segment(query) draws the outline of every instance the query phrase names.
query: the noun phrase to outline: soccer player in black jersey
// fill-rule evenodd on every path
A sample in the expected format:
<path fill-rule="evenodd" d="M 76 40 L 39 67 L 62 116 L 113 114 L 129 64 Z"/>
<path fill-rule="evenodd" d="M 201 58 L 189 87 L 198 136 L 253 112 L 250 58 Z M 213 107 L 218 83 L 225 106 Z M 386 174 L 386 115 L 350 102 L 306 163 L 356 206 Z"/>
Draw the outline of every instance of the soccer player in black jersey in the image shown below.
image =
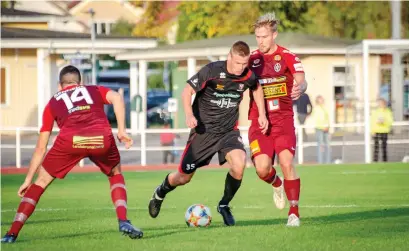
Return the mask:
<path fill-rule="evenodd" d="M 182 95 L 183 104 L 185 112 L 187 126 L 192 129 L 177 172 L 168 174 L 162 184 L 156 188 L 149 205 L 149 215 L 155 219 L 159 214 L 162 203 L 167 193 L 179 186 L 187 184 L 191 179 L 198 168 L 209 164 L 213 156 L 218 153 L 220 166 L 228 162 L 229 170 L 225 182 L 224 194 L 216 210 L 222 215 L 225 225 L 230 226 L 235 225 L 235 220 L 228 205 L 240 187 L 246 163 L 246 154 L 238 128 L 239 106 L 245 92 L 248 88 L 252 91 L 259 110 L 260 116 L 258 120 L 260 127 L 265 133 L 268 127 L 265 109 L 263 91 L 259 85 L 254 74 L 247 66 L 250 55 L 249 46 L 244 42 L 238 41 L 231 48 L 226 61 L 219 61 L 210 63 L 202 68 L 199 72 L 189 79 Z M 192 106 L 192 94 L 197 94 Z"/>

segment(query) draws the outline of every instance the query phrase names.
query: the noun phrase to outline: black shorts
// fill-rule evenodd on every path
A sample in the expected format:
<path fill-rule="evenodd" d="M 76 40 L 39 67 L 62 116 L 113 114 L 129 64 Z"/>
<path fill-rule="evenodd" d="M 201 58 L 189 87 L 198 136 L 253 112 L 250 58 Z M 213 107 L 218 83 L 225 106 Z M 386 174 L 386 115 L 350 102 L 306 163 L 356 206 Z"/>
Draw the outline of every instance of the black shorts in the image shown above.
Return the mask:
<path fill-rule="evenodd" d="M 199 134 L 193 131 L 190 133 L 188 141 L 182 156 L 181 161 L 179 167 L 179 172 L 187 174 L 193 173 L 197 168 L 208 165 L 215 154 L 218 153 L 219 163 L 222 166 L 226 161 L 226 154 L 231 151 L 237 149 L 245 151 L 241 136 L 239 130 L 235 130 L 222 134 L 207 133 Z"/>

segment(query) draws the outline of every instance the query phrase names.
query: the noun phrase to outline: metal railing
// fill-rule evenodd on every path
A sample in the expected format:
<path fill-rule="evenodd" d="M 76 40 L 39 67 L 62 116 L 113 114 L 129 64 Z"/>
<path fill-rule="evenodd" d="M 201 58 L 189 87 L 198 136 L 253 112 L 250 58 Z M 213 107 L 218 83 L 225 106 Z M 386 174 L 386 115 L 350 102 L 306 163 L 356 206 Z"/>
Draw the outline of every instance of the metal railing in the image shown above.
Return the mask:
<path fill-rule="evenodd" d="M 154 151 L 177 150 L 179 151 L 184 150 L 185 146 L 147 146 L 147 134 L 174 133 L 189 133 L 191 129 L 147 129 L 133 133 L 133 137 L 140 136 L 140 142 L 139 146 L 134 146 L 129 149 L 126 149 L 122 146 L 118 146 L 119 151 L 139 151 L 141 156 L 140 165 L 145 166 L 147 165 L 147 151 Z M 1 132 L 15 132 L 15 144 L 3 144 L 3 140 L 0 147 L 4 149 L 15 149 L 15 166 L 20 169 L 21 165 L 22 149 L 34 149 L 36 144 L 22 144 L 22 133 L 25 132 L 38 133 L 38 127 L 4 127 L 0 129 Z M 298 164 L 304 164 L 305 148 L 317 146 L 317 142 L 313 141 L 309 142 L 305 142 L 303 138 L 303 129 L 310 129 L 315 128 L 312 126 L 296 126 L 297 142 L 297 152 L 296 157 Z M 406 131 L 407 135 L 403 133 L 406 137 L 398 139 L 392 139 L 388 140 L 388 145 L 400 145 L 404 144 L 404 147 L 407 147 L 409 153 L 409 121 L 393 122 L 393 128 L 400 128 L 400 130 Z M 371 145 L 366 145 L 364 139 L 354 140 L 346 140 L 343 136 L 342 140 L 331 141 L 329 146 L 360 146 L 371 147 Z M 364 128 L 364 123 L 344 123 L 342 124 L 332 124 L 330 132 L 339 131 L 338 129 L 355 128 L 355 131 L 363 131 L 359 129 Z M 248 127 L 239 127 L 241 134 L 245 137 L 247 137 Z M 113 134 L 117 133 L 117 129 L 113 129 Z M 248 149 L 248 143 L 245 139 L 245 145 Z M 82 159 L 80 166 L 84 166 L 84 162 Z M 58 129 L 54 129 L 53 132 L 58 132 Z M 131 132 L 129 128 L 127 132 Z M 51 144 L 47 147 L 50 148 Z"/>

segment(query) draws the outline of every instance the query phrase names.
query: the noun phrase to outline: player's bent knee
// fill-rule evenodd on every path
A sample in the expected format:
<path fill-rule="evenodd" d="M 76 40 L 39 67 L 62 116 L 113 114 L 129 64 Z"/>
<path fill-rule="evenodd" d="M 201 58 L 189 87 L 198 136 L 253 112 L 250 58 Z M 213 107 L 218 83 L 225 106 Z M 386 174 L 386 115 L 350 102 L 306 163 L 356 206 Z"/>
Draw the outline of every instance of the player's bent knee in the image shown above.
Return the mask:
<path fill-rule="evenodd" d="M 115 167 L 113 167 L 111 171 L 108 175 L 109 177 L 119 174 L 121 174 L 121 166 L 119 162 Z"/>
<path fill-rule="evenodd" d="M 40 167 L 40 169 L 38 173 L 38 176 L 35 182 L 33 183 L 43 188 L 46 188 L 55 178 L 48 173 L 43 167 Z"/>
<path fill-rule="evenodd" d="M 255 165 L 256 169 L 256 172 L 260 179 L 264 179 L 269 175 L 271 167 L 271 163 L 270 165 L 269 162 L 260 162 Z"/>
<path fill-rule="evenodd" d="M 178 185 L 184 185 L 190 182 L 192 178 L 193 175 L 187 174 L 178 174 Z"/>

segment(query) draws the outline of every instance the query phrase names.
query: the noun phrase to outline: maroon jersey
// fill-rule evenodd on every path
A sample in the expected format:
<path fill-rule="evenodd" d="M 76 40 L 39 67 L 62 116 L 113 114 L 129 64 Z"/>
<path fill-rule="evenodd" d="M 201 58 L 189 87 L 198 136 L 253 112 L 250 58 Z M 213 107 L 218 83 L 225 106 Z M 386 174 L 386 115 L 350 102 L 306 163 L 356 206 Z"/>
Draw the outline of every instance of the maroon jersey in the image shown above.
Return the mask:
<path fill-rule="evenodd" d="M 110 89 L 100 86 L 90 86 L 78 85 L 68 87 L 55 94 L 50 100 L 45 108 L 43 115 L 43 124 L 40 132 L 47 131 L 51 131 L 53 127 L 53 122 L 56 121 L 60 131 L 59 136 L 70 136 L 74 135 L 87 136 L 106 134 L 111 134 L 111 128 L 104 111 L 104 104 L 110 104 L 106 99 L 106 94 Z"/>
<path fill-rule="evenodd" d="M 249 60 L 249 68 L 256 74 L 259 84 L 262 86 L 264 94 L 266 109 L 270 123 L 273 125 L 279 125 L 283 123 L 284 119 L 293 117 L 293 111 L 291 93 L 294 80 L 293 73 L 304 73 L 303 67 L 298 57 L 285 48 L 280 46 L 277 49 L 273 54 L 266 55 L 257 50 L 252 53 Z M 258 119 L 258 109 L 251 92 L 250 95 L 250 100 L 249 119 L 252 120 Z"/>

